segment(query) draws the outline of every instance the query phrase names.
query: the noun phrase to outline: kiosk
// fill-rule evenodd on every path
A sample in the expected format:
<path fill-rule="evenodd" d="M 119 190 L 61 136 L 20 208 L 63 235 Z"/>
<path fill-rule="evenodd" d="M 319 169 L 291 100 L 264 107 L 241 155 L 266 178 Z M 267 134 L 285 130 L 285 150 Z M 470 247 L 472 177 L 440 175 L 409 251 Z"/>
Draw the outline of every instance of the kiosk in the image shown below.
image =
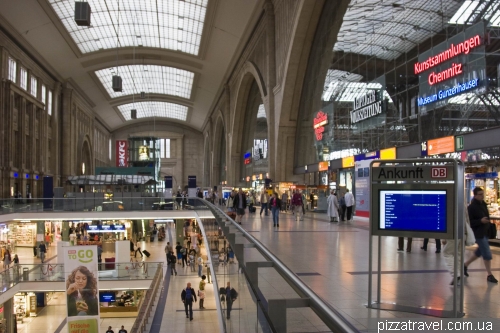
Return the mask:
<path fill-rule="evenodd" d="M 464 244 L 464 230 L 463 208 L 464 204 L 464 166 L 461 161 L 452 159 L 411 159 L 407 160 L 378 160 L 370 163 L 370 190 L 371 194 L 370 217 L 368 308 L 410 312 L 439 317 L 459 318 L 464 315 L 463 306 L 464 302 L 463 283 L 458 286 L 456 277 L 459 269 L 463 272 Z M 446 239 L 455 239 L 454 264 L 453 309 L 449 310 L 410 306 L 392 303 L 381 303 L 381 269 L 382 265 L 381 240 L 382 236 Z M 373 240 L 374 236 L 378 237 L 376 274 L 377 278 L 377 299 L 372 303 L 373 265 Z M 458 262 L 458 253 L 460 253 L 461 263 Z"/>

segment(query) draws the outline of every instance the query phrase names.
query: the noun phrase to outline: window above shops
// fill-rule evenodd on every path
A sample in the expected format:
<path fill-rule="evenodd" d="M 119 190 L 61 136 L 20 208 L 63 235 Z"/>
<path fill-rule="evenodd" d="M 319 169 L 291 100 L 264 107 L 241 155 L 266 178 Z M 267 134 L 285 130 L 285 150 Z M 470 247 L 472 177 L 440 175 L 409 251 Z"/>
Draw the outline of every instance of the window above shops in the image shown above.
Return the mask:
<path fill-rule="evenodd" d="M 161 102 L 148 101 L 144 102 L 139 102 L 126 104 L 118 106 L 118 109 L 126 120 L 131 120 L 131 110 L 136 108 L 137 112 L 137 118 L 158 117 L 171 118 L 186 121 L 188 111 L 188 107 L 182 105 L 171 103 L 165 102 Z"/>
<path fill-rule="evenodd" d="M 447 21 L 460 8 L 460 2 L 451 1 L 447 3 L 447 7 L 443 8 L 442 1 L 434 0 L 418 0 L 405 2 L 399 1 L 392 3 L 387 3 L 376 0 L 352 0 L 345 15 L 334 50 L 377 57 L 381 59 L 392 60 L 409 51 L 422 42 L 435 35 L 444 28 Z"/>
<path fill-rule="evenodd" d="M 31 75 L 30 82 L 30 94 L 36 97 L 37 95 L 38 82 L 36 77 L 32 76 Z"/>
<path fill-rule="evenodd" d="M 26 69 L 21 67 L 20 72 L 20 87 L 26 90 L 27 90 L 27 87 L 28 73 Z"/>
<path fill-rule="evenodd" d="M 109 68 L 100 70 L 95 72 L 96 75 L 101 82 L 108 93 L 113 98 L 129 95 L 139 95 L 143 92 L 153 94 L 162 94 L 181 97 L 188 99 L 191 97 L 191 93 L 194 77 L 194 73 L 184 70 L 166 66 L 146 65 L 129 65 Z M 112 88 L 112 79 L 113 75 L 117 75 L 121 76 L 123 84 L 123 92 L 115 92 Z"/>
<path fill-rule="evenodd" d="M 90 5 L 92 11 L 90 28 L 76 25 L 74 18 L 74 0 L 49 0 L 49 2 L 70 35 L 82 53 L 87 53 L 105 49 L 139 46 L 168 49 L 198 56 L 208 0 L 165 0 L 161 1 L 153 0 L 116 0 L 112 1 L 98 0 L 86 0 Z"/>
<path fill-rule="evenodd" d="M 9 57 L 9 61 L 8 63 L 9 67 L 9 71 L 8 73 L 9 77 L 8 77 L 10 81 L 15 82 L 16 82 L 16 77 L 17 63 L 14 59 Z"/>

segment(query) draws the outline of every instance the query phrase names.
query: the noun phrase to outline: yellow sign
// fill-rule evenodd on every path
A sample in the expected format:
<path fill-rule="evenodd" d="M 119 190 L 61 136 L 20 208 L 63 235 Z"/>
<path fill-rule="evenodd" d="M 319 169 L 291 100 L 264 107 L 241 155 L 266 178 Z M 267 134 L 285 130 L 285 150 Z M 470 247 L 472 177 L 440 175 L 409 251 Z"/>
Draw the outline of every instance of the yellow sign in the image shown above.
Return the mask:
<path fill-rule="evenodd" d="M 140 146 L 139 149 L 139 160 L 143 161 L 144 160 L 148 160 L 149 158 L 149 147 L 147 146 Z"/>
<path fill-rule="evenodd" d="M 352 156 L 348 157 L 342 158 L 342 167 L 345 168 L 354 167 L 355 163 L 354 158 L 354 156 Z"/>
<path fill-rule="evenodd" d="M 380 150 L 380 158 L 381 160 L 385 160 L 396 159 L 396 149 L 394 146 L 393 148 L 389 148 Z"/>

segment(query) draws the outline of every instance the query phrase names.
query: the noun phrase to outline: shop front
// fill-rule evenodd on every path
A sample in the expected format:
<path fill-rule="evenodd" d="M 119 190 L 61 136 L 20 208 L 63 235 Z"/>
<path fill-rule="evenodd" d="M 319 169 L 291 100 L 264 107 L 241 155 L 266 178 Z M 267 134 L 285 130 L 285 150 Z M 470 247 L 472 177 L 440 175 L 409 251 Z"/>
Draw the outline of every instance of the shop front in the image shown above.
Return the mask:
<path fill-rule="evenodd" d="M 99 291 L 100 313 L 101 318 L 109 318 L 118 317 L 122 318 L 129 317 L 137 317 L 139 309 L 144 297 L 144 291 L 140 290 L 127 290 L 123 291 Z"/>

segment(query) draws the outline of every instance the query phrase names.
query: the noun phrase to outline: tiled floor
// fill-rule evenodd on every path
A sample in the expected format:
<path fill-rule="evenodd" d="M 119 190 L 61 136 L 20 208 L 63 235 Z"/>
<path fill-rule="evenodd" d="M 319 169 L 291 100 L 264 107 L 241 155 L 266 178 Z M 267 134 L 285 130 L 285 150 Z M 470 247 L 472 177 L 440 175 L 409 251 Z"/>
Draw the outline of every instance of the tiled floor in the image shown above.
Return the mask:
<path fill-rule="evenodd" d="M 304 221 L 297 222 L 292 214 L 282 214 L 280 216 L 280 230 L 273 228 L 272 218 L 256 214 L 246 215 L 243 221 L 243 227 L 247 229 L 295 273 L 311 273 L 299 275 L 316 293 L 327 301 L 361 331 L 377 331 L 377 321 L 389 318 L 432 318 L 425 316 L 403 312 L 376 310 L 366 308 L 368 297 L 368 219 L 356 218 L 354 222 L 346 223 L 330 223 L 325 214 L 307 212 Z M 430 307 L 440 309 L 451 309 L 452 299 L 451 277 L 447 271 L 442 254 L 435 254 L 435 244 L 430 242 L 427 253 L 420 249 L 424 240 L 414 239 L 411 253 L 397 251 L 397 237 L 383 237 L 382 242 L 382 269 L 386 274 L 382 274 L 382 301 L 406 305 Z M 465 318 L 485 318 L 495 321 L 500 328 L 500 309 L 499 286 L 486 282 L 486 273 L 482 262 L 478 260 L 470 266 L 470 276 L 465 283 Z M 259 270 L 259 283 L 261 290 L 275 298 L 280 295 L 293 298 L 294 292 L 282 283 L 274 270 L 268 268 Z M 287 320 L 289 332 L 295 331 L 308 332 L 328 330 L 313 318 L 310 326 L 301 328 Z M 492 263 L 494 274 L 500 277 L 500 269 L 499 250 L 492 248 L 494 256 Z M 466 259 L 472 254 L 469 248 L 466 252 Z M 245 255 L 255 250 L 247 248 Z M 294 314 L 293 319 L 298 320 Z"/>

